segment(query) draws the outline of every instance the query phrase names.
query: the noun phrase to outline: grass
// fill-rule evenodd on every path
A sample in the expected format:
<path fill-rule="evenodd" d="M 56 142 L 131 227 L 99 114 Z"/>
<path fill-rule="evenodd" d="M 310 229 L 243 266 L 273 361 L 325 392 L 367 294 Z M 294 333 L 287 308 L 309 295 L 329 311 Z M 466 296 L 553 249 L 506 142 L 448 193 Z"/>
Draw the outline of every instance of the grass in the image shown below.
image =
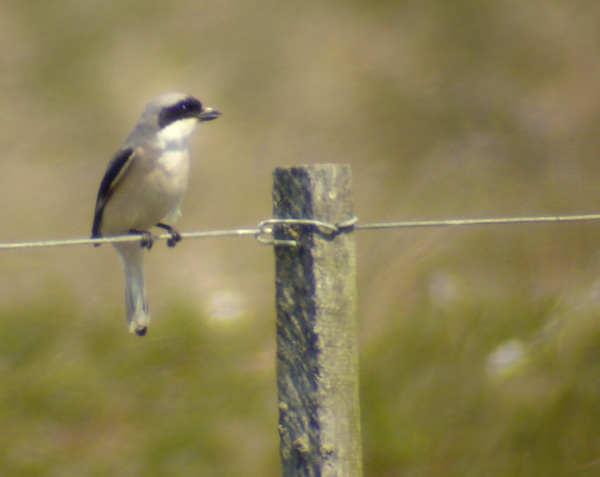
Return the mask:
<path fill-rule="evenodd" d="M 178 323 L 167 338 L 136 339 L 125 332 L 120 319 L 92 325 L 87 329 L 76 323 L 77 314 L 62 303 L 54 303 L 44 310 L 4 311 L 0 320 L 2 380 L 0 419 L 3 431 L 0 437 L 0 466 L 7 475 L 241 475 L 247 471 L 254 475 L 271 475 L 277 466 L 276 421 L 273 363 L 248 365 L 260 357 L 262 337 L 237 330 L 221 336 L 187 310 L 171 310 Z"/>
<path fill-rule="evenodd" d="M 379 351 L 363 358 L 362 391 L 366 467 L 369 475 L 484 475 L 489 476 L 522 475 L 534 476 L 597 475 L 600 463 L 597 457 L 600 441 L 595 431 L 600 417 L 596 404 L 600 396 L 597 346 L 600 330 L 593 314 L 563 317 L 565 321 L 549 332 L 544 326 L 556 316 L 556 303 L 512 302 L 491 304 L 470 310 L 456 308 L 442 312 L 424 308 L 400 320 L 394 333 L 375 349 Z M 497 373 L 488 366 L 489 355 L 508 339 L 519 339 L 526 355 L 508 373 Z M 573 335 L 565 343 L 565 335 Z"/>
<path fill-rule="evenodd" d="M 185 307 L 173 306 L 168 312 L 172 327 L 140 340 L 126 333 L 118 315 L 100 322 L 81 323 L 65 301 L 58 299 L 41 309 L 4 310 L 0 318 L 0 365 L 2 372 L 0 395 L 0 466 L 6 475 L 265 475 L 279 475 L 276 403 L 272 323 L 253 320 L 235 327 L 216 327 Z M 397 312 L 389 332 L 363 349 L 361 360 L 361 389 L 365 475 L 381 476 L 410 475 L 596 475 L 600 463 L 597 459 L 600 387 L 597 343 L 600 333 L 593 311 L 570 316 L 555 303 L 520 301 L 471 306 L 459 304 L 443 309 L 426 301 L 405 316 Z M 488 366 L 491 354 L 510 339 L 522 344 L 524 356 L 506 373 Z"/>

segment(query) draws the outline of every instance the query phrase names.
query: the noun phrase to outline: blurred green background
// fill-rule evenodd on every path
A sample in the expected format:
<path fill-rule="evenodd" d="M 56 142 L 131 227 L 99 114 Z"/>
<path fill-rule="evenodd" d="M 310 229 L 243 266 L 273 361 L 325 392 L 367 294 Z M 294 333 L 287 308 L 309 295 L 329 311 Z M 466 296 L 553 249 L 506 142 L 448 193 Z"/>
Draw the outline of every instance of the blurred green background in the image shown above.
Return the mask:
<path fill-rule="evenodd" d="M 202 126 L 193 143 L 192 174 L 179 228 L 184 231 L 250 227 L 271 215 L 271 169 L 280 165 L 342 161 L 353 166 L 355 209 L 360 221 L 598 213 L 600 137 L 600 3 L 591 1 L 358 1 L 256 2 L 7 0 L 0 4 L 0 141 L 1 242 L 89 236 L 95 195 L 108 160 L 125 139 L 148 99 L 167 91 L 189 92 L 224 114 L 218 121 Z M 152 323 L 148 337 L 140 339 L 126 332 L 121 271 L 112 247 L 77 247 L 1 253 L 0 262 L 0 467 L 2 475 L 112 475 L 277 476 L 279 469 L 275 378 L 273 252 L 247 238 L 185 242 L 172 251 L 158 243 L 145 261 Z M 589 223 L 357 232 L 363 445 L 365 476 L 591 476 L 600 474 L 600 289 L 599 225 Z"/>

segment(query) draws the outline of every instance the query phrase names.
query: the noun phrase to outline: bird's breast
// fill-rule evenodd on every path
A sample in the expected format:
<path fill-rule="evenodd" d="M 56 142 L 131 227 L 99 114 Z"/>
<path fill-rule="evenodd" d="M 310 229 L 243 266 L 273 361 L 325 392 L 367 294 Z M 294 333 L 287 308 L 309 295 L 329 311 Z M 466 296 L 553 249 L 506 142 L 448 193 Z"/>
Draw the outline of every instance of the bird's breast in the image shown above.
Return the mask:
<path fill-rule="evenodd" d="M 187 150 L 172 150 L 166 149 L 158 160 L 158 166 L 157 170 L 163 174 L 176 186 L 182 181 L 184 182 L 184 188 L 187 181 L 189 166 L 189 158 Z"/>
<path fill-rule="evenodd" d="M 159 204 L 164 204 L 165 208 L 172 209 L 178 207 L 182 197 L 187 187 L 189 167 L 189 159 L 187 150 L 165 150 L 158 160 L 157 165 L 150 174 L 152 176 L 149 181 L 150 185 L 148 193 L 154 197 L 148 198 L 149 202 L 155 202 Z"/>
<path fill-rule="evenodd" d="M 176 218 L 181 201 L 187 186 L 188 179 L 189 161 L 187 150 L 164 150 L 162 154 L 158 154 L 150 161 L 151 154 L 146 153 L 145 160 L 132 164 L 131 168 L 119 184 L 106 206 L 104 214 L 102 233 L 109 235 L 124 233 L 131 229 L 142 230 L 147 230 L 160 221 Z"/>

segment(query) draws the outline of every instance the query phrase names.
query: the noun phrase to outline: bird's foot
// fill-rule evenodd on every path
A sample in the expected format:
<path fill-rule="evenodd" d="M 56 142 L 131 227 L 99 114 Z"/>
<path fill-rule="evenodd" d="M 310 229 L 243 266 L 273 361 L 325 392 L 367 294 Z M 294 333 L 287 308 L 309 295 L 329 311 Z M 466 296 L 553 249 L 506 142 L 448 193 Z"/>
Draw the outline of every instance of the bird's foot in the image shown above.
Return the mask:
<path fill-rule="evenodd" d="M 181 233 L 180 235 L 179 231 L 172 226 L 163 223 L 159 223 L 155 226 L 162 228 L 168 232 L 171 236 L 172 237 L 167 240 L 167 243 L 168 247 L 175 247 L 176 244 L 182 240 Z"/>
<path fill-rule="evenodd" d="M 140 244 L 141 248 L 146 248 L 149 250 L 151 249 L 153 245 L 153 241 L 154 241 L 149 231 L 140 231 L 133 229 L 129 231 L 132 235 L 133 234 L 141 235 L 141 240 Z"/>

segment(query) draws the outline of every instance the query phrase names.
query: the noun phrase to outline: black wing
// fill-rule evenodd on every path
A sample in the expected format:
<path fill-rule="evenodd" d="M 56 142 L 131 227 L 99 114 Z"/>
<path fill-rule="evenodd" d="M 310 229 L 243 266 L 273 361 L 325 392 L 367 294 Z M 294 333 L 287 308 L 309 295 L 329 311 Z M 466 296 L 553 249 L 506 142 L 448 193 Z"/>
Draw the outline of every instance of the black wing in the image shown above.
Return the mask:
<path fill-rule="evenodd" d="M 126 148 L 119 151 L 110 163 L 100 185 L 97 197 L 92 232 L 92 238 L 101 238 L 100 228 L 104 209 L 113 192 L 116 185 L 121 179 L 131 164 L 135 155 L 133 148 Z"/>

